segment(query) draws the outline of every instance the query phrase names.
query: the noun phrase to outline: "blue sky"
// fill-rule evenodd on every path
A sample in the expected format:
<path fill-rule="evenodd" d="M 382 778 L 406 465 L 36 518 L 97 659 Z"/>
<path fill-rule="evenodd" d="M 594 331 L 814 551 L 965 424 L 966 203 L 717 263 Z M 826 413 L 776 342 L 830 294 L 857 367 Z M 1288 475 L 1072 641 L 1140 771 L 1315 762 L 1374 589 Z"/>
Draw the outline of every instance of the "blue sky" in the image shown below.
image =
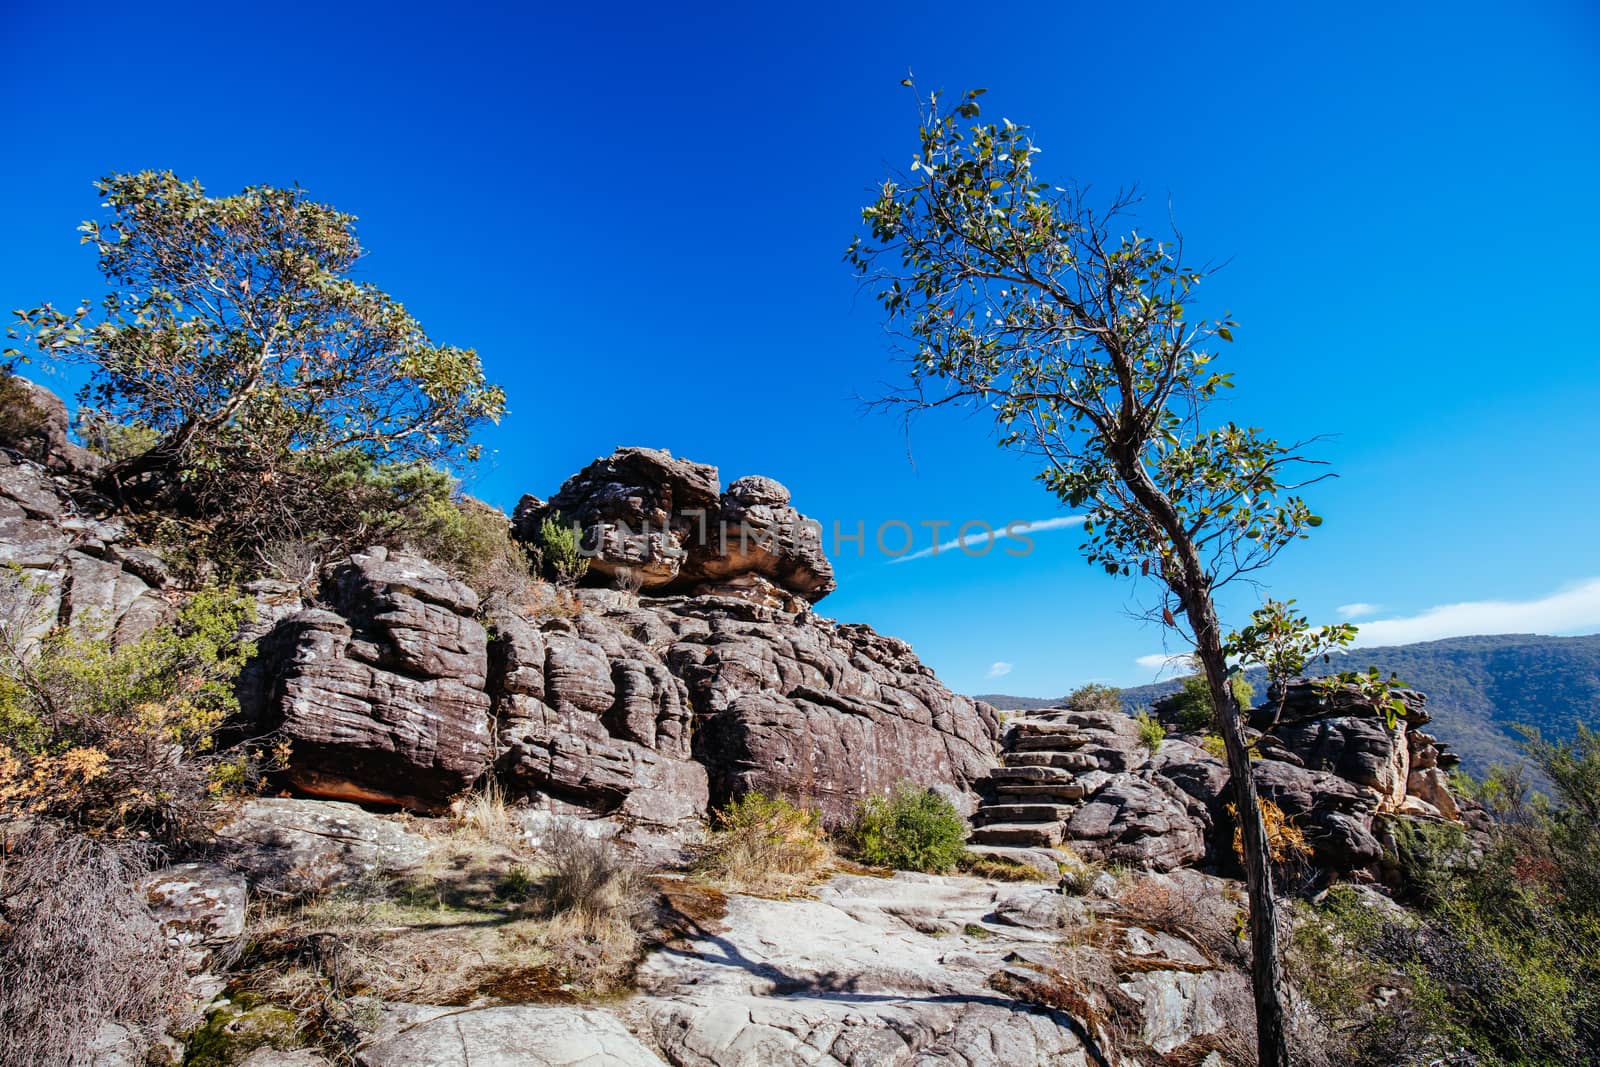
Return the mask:
<path fill-rule="evenodd" d="M 0 113 L 9 151 L 0 175 L 0 304 L 8 308 L 99 293 L 92 259 L 73 229 L 97 210 L 91 180 L 114 169 L 171 168 L 223 194 L 252 183 L 294 183 L 361 218 L 365 276 L 400 297 L 439 341 L 475 346 L 511 405 L 468 489 L 506 508 L 526 490 L 546 495 L 568 474 L 619 445 L 646 444 L 719 465 L 726 481 L 751 472 L 778 477 L 825 527 L 906 521 L 929 546 L 925 521 L 1061 519 L 1023 459 L 997 450 L 982 419 L 940 415 L 903 427 L 860 406 L 897 375 L 878 309 L 839 262 L 871 185 L 912 155 L 915 104 L 898 82 L 910 67 L 923 87 L 989 87 L 985 110 L 1034 126 L 1046 174 L 1112 187 L 1137 181 L 1162 216 L 1168 198 L 1193 250 L 1228 264 L 1207 288 L 1242 324 L 1228 356 L 1241 384 L 1226 413 L 1289 437 L 1336 433 L 1319 451 L 1340 475 L 1311 496 L 1327 523 L 1267 574 L 1268 590 L 1327 620 L 1354 604 L 1375 643 L 1464 632 L 1600 630 L 1600 418 L 1595 248 L 1600 248 L 1600 18 L 1589 3 L 1358 5 L 662 5 L 138 7 L 11 2 L 0 16 Z M 1135 591 L 1086 567 L 1070 527 L 1039 534 L 1030 556 L 839 557 L 840 588 L 819 610 L 905 637 L 956 689 L 1056 695 L 1085 680 L 1146 681 L 1164 635 L 1128 616 Z M 1237 621 L 1257 596 L 1243 589 L 1225 607 Z"/>

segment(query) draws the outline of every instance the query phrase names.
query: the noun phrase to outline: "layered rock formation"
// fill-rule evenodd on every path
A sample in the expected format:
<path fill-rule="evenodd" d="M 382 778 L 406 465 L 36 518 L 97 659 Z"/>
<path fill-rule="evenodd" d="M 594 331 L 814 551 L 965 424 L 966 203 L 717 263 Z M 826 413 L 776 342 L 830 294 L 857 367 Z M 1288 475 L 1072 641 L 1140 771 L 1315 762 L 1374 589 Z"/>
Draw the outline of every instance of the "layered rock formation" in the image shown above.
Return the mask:
<path fill-rule="evenodd" d="M 600 576 L 628 568 L 659 596 L 580 588 L 561 612 L 533 609 L 498 596 L 488 605 L 428 561 L 375 548 L 336 568 L 313 606 L 277 594 L 243 691 L 253 731 L 286 737 L 293 749 L 286 783 L 307 795 L 437 810 L 493 767 L 512 792 L 563 809 L 576 808 L 667 827 L 703 816 L 710 805 L 752 788 L 816 802 L 833 823 L 845 819 L 862 797 L 906 779 L 964 789 L 993 763 L 999 726 L 993 709 L 949 692 L 901 641 L 817 617 L 809 607 L 835 584 L 814 524 L 789 506 L 787 489 L 768 478 L 743 478 L 721 492 L 716 469 L 646 449 L 623 449 L 574 475 L 548 503 L 525 497 L 515 522 L 527 537 L 555 513 L 580 525 Z"/>
<path fill-rule="evenodd" d="M 1120 711 L 1077 711 L 1061 708 L 1032 711 L 1009 725 L 1002 764 L 979 782 L 984 798 L 971 840 L 985 851 L 1045 867 L 1055 859 L 1046 850 L 1063 843 L 1089 858 L 1163 871 L 1208 860 L 1226 865 L 1231 859 L 1233 825 L 1229 771 L 1224 761 L 1202 748 L 1198 736 L 1172 733 L 1153 752 L 1141 744 L 1134 721 Z M 1255 709 L 1251 734 L 1263 758 L 1252 764 L 1259 795 L 1277 806 L 1304 833 L 1315 867 L 1332 872 L 1377 871 L 1385 818 L 1461 819 L 1463 806 L 1452 796 L 1443 766 L 1453 761 L 1420 727 L 1429 720 L 1423 693 L 1401 692 L 1406 711 L 1391 728 L 1351 690 L 1325 693 L 1309 682 L 1290 684 L 1281 709 L 1274 703 Z M 1170 707 L 1157 705 L 1156 712 L 1173 720 Z"/>

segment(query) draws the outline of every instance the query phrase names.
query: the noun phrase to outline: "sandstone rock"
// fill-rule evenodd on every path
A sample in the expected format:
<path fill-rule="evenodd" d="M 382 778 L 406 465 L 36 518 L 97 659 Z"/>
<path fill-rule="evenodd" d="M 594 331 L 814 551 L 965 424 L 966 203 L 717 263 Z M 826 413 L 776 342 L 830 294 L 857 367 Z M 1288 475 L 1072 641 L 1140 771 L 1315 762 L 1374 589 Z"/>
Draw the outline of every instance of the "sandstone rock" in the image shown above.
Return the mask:
<path fill-rule="evenodd" d="M 1302 829 L 1315 861 L 1321 867 L 1345 872 L 1369 866 L 1382 856 L 1382 848 L 1370 829 L 1378 798 L 1371 792 L 1331 773 L 1300 768 L 1279 761 L 1263 760 L 1253 766 L 1259 796 L 1274 803 Z"/>
<path fill-rule="evenodd" d="M 557 514 L 580 529 L 593 581 L 608 582 L 625 570 L 637 576 L 646 592 L 726 592 L 739 589 L 735 582 L 759 576 L 806 602 L 816 602 L 835 588 L 832 567 L 824 551 L 820 525 L 790 507 L 788 490 L 772 479 L 756 476 L 738 479 L 721 492 L 717 468 L 674 457 L 663 449 L 621 448 L 568 479 L 548 502 L 526 495 L 514 514 L 514 530 L 522 540 L 533 541 L 544 518 Z"/>
<path fill-rule="evenodd" d="M 1093 795 L 1067 823 L 1067 833 L 1075 850 L 1101 860 L 1153 870 L 1167 870 L 1202 859 L 1206 853 L 1206 830 L 1190 818 L 1182 792 L 1174 785 L 1158 777 L 1142 778 L 1124 774 Z"/>
<path fill-rule="evenodd" d="M 458 1008 L 402 1005 L 392 1007 L 383 1025 L 355 1055 L 362 1067 L 575 1067 L 660 1067 L 662 1061 L 612 1016 L 593 1009 L 562 1006 L 527 1005 Z"/>
<path fill-rule="evenodd" d="M 188 863 L 157 870 L 144 880 L 143 889 L 152 912 L 171 946 L 186 951 L 206 951 L 229 944 L 243 934 L 246 920 L 247 890 L 245 878 L 223 867 L 210 864 Z"/>
<path fill-rule="evenodd" d="M 473 616 L 479 604 L 473 592 L 425 560 L 375 547 L 336 570 L 323 593 L 334 610 L 306 609 L 281 620 L 260 642 L 259 661 L 251 677 L 264 680 L 258 689 L 246 688 L 247 714 L 259 732 L 278 731 L 292 745 L 291 764 L 283 777 L 298 791 L 315 796 L 437 811 L 484 772 L 493 756 L 489 716 L 487 633 Z"/>
<path fill-rule="evenodd" d="M 1384 804 L 1396 806 L 1404 799 L 1409 768 L 1409 750 L 1404 738 L 1403 724 L 1391 729 L 1371 713 L 1361 716 L 1339 716 L 1303 719 L 1281 724 L 1275 732 L 1278 741 L 1300 758 L 1301 765 L 1312 770 L 1329 771 L 1342 778 L 1373 790 Z"/>
<path fill-rule="evenodd" d="M 21 377 L 8 375 L 5 381 L 19 389 L 19 396 L 12 402 L 32 408 L 33 419 L 16 420 L 21 432 L 11 440 L 0 441 L 0 446 L 14 449 L 27 459 L 39 463 L 52 472 L 90 474 L 98 471 L 105 463 L 101 457 L 72 442 L 69 436 L 71 421 L 65 404 L 53 391 Z"/>
<path fill-rule="evenodd" d="M 1413 771 L 1407 781 L 1407 791 L 1409 797 L 1427 803 L 1443 818 L 1460 822 L 1461 814 L 1450 788 L 1449 777 L 1442 769 L 1435 766 L 1428 769 Z"/>
<path fill-rule="evenodd" d="M 731 897 L 723 931 L 694 932 L 674 951 L 652 955 L 641 968 L 641 1008 L 652 1035 L 670 1063 L 700 1067 L 758 1067 L 796 1065 L 960 1064 L 969 1067 L 1046 1064 L 1082 1067 L 1087 1061 L 1072 1019 L 997 994 L 986 981 L 1016 950 L 1036 947 L 1048 952 L 1057 931 L 990 921 L 993 916 L 1033 916 L 1046 892 L 1038 887 L 999 887 L 974 880 L 900 874 L 891 879 L 840 877 L 816 890 L 817 900 L 774 901 Z M 924 930 L 947 931 L 932 938 Z"/>
<path fill-rule="evenodd" d="M 409 831 L 397 820 L 374 814 L 352 804 L 287 798 L 258 798 L 242 802 L 218 831 L 221 864 L 238 872 L 258 891 L 291 895 L 354 883 L 367 876 L 412 869 L 420 864 L 432 847 L 427 839 Z"/>

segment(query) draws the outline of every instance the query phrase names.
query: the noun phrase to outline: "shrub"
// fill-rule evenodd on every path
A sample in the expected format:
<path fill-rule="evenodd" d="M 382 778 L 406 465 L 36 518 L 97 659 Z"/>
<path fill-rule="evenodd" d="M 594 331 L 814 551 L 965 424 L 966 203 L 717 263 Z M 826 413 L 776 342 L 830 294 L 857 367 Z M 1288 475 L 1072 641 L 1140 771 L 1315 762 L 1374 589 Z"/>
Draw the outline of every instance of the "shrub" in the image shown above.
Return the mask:
<path fill-rule="evenodd" d="M 783 798 L 752 791 L 732 801 L 713 815 L 712 835 L 697 860 L 696 871 L 738 891 L 763 895 L 784 896 L 809 881 L 830 863 L 833 857 L 822 828 L 820 814 L 816 809 L 800 807 Z"/>
<path fill-rule="evenodd" d="M 199 590 L 180 609 L 175 622 L 124 645 L 57 626 L 31 641 L 43 591 L 14 570 L 0 576 L 0 719 L 0 819 L 23 816 L 55 818 L 74 828 L 115 833 L 145 831 L 167 841 L 185 840 L 202 832 L 212 799 L 223 787 L 219 773 L 236 780 L 243 749 L 218 754 L 214 741 L 217 728 L 238 707 L 232 683 L 253 648 L 238 641 L 239 627 L 254 610 L 253 600 L 213 588 Z"/>
<path fill-rule="evenodd" d="M 181 1007 L 187 996 L 186 977 L 177 954 L 168 950 L 164 936 L 134 885 L 149 870 L 149 850 L 127 840 L 92 839 L 49 820 L 36 820 L 27 831 L 0 845 L 0 974 L 0 1063 L 42 1065 L 90 1063 L 90 1046 L 105 1024 L 120 1024 L 139 1037 L 148 1037 Z"/>
<path fill-rule="evenodd" d="M 968 851 L 963 853 L 957 865 L 963 873 L 987 880 L 1013 882 L 1056 881 L 1059 875 L 1047 873 L 1030 864 Z"/>
<path fill-rule="evenodd" d="M 543 887 L 544 903 L 553 919 L 547 941 L 560 952 L 569 971 L 583 973 L 595 987 L 611 987 L 630 971 L 642 952 L 642 932 L 654 897 L 641 869 L 623 855 L 610 840 L 588 836 L 574 819 L 556 823 L 545 836 L 540 850 L 550 871 Z"/>
<path fill-rule="evenodd" d="M 76 430 L 85 447 L 113 463 L 128 459 L 148 451 L 158 443 L 160 434 L 151 427 L 137 423 L 121 423 L 109 421 L 90 409 L 81 409 L 78 416 Z"/>
<path fill-rule="evenodd" d="M 43 435 L 47 422 L 46 413 L 35 404 L 28 386 L 19 378 L 0 368 L 0 446 L 16 449 L 31 459 L 44 460 L 44 443 Z"/>
<path fill-rule="evenodd" d="M 1134 717 L 1137 724 L 1139 743 L 1152 753 L 1156 752 L 1159 748 L 1166 735 L 1166 730 L 1162 723 L 1152 717 L 1148 711 L 1141 711 Z"/>
<path fill-rule="evenodd" d="M 1262 797 L 1259 802 L 1263 821 L 1266 831 L 1269 855 L 1274 864 L 1285 865 L 1304 860 L 1311 855 L 1311 849 L 1300 827 L 1271 800 Z M 1243 838 L 1242 827 L 1235 825 L 1233 846 L 1236 857 L 1243 863 Z M 1226 805 L 1227 813 L 1237 821 L 1237 807 L 1230 803 Z"/>
<path fill-rule="evenodd" d="M 565 523 L 559 511 L 543 517 L 538 532 L 537 557 L 542 573 L 562 586 L 574 586 L 587 572 L 590 560 L 581 553 L 577 529 Z"/>
<path fill-rule="evenodd" d="M 1203 675 L 1194 675 L 1183 679 L 1182 689 L 1171 698 L 1171 707 L 1175 711 L 1179 728 L 1182 732 L 1197 733 L 1212 731 L 1216 723 L 1216 710 L 1207 681 Z M 1234 698 L 1243 710 L 1251 706 L 1254 694 L 1252 685 L 1241 675 L 1235 675 L 1229 682 Z"/>
<path fill-rule="evenodd" d="M 967 826 L 953 803 L 940 793 L 901 781 L 888 796 L 868 797 L 858 810 L 847 835 L 856 857 L 867 864 L 898 869 L 931 872 L 946 872 L 959 861 L 965 850 Z"/>
<path fill-rule="evenodd" d="M 1122 707 L 1121 690 L 1116 687 L 1097 683 L 1090 683 L 1080 687 L 1067 696 L 1065 700 L 1066 706 L 1076 711 L 1085 712 L 1093 711 L 1104 712 L 1120 711 Z"/>

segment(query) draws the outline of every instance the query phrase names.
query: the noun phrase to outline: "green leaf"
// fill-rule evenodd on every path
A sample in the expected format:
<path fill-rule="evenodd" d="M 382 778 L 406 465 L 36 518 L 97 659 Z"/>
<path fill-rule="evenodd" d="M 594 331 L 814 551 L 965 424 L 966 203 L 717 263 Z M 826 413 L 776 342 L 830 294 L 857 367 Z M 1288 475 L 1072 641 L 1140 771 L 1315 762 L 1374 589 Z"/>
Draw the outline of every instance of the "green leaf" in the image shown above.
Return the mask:
<path fill-rule="evenodd" d="M 1219 327 L 1217 331 L 1218 334 L 1223 340 L 1231 343 L 1234 340 L 1230 330 L 1226 327 Z"/>

